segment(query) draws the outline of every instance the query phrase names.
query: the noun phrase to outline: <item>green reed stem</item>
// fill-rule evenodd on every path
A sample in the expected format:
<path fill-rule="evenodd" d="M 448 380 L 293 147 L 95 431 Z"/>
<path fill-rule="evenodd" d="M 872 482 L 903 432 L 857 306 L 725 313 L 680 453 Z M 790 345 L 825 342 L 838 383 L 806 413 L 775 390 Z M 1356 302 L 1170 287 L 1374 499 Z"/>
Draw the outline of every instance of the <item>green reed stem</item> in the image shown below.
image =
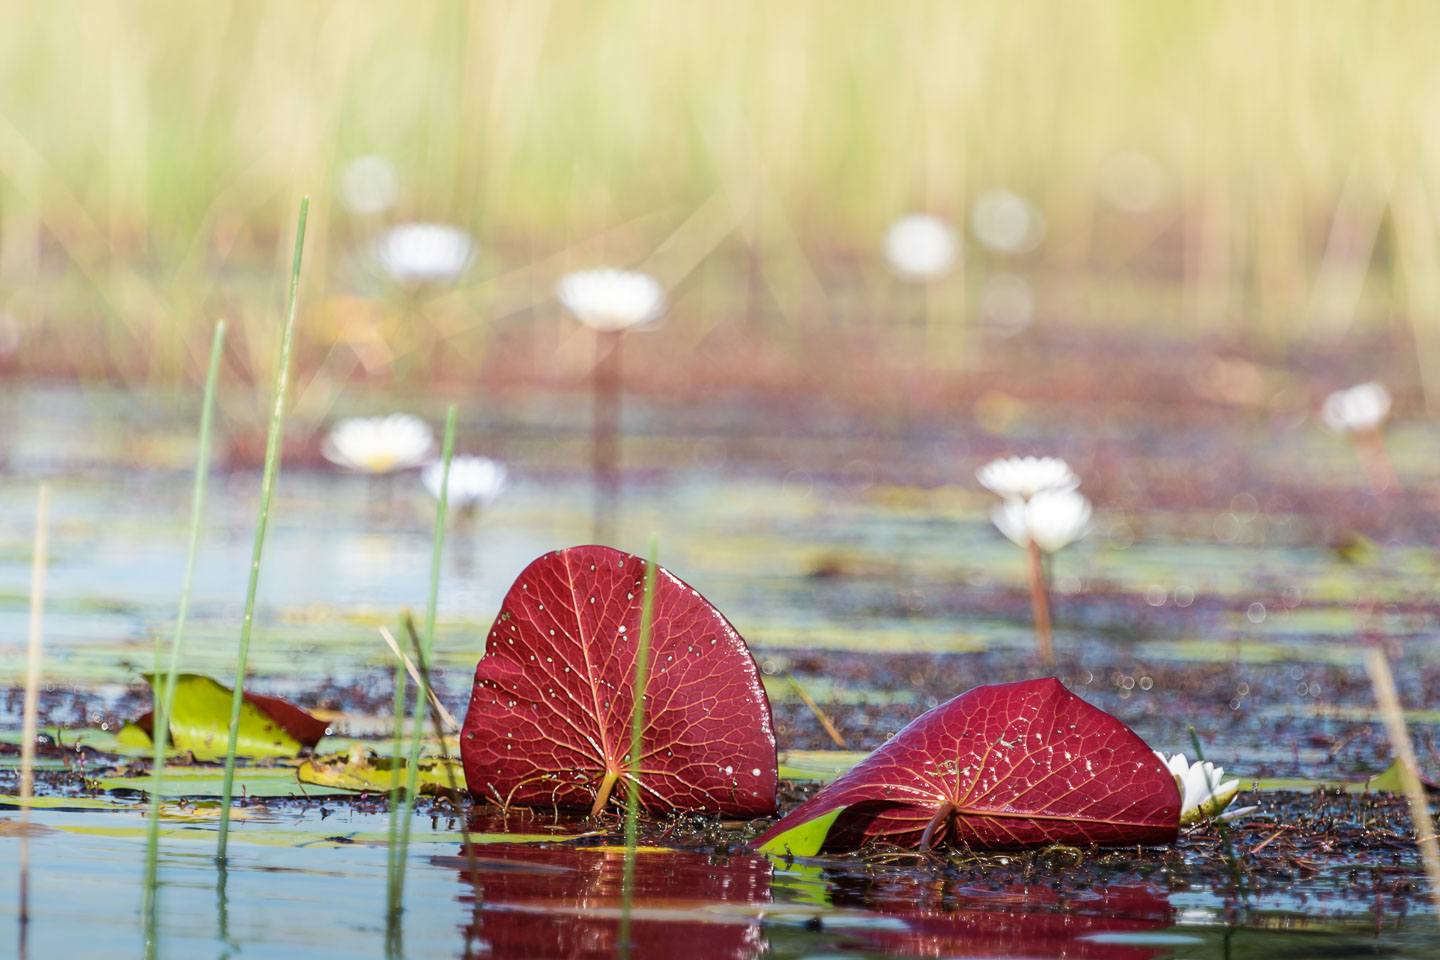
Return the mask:
<path fill-rule="evenodd" d="M 431 697 L 428 704 L 432 727 L 438 740 L 442 766 L 450 793 L 450 801 L 459 818 L 467 865 L 471 876 L 474 899 L 472 911 L 472 929 L 467 935 L 467 956 L 470 938 L 478 933 L 483 903 L 478 864 L 469 828 L 469 794 L 462 791 L 455 775 L 454 764 L 446 761 L 450 757 L 447 734 L 438 703 Z M 429 665 L 422 650 L 422 643 L 414 625 L 413 618 L 407 615 L 405 622 L 412 648 L 418 661 L 418 668 L 426 688 L 430 686 L 430 674 Z M 459 804 L 463 796 L 467 802 L 463 810 Z M 403 658 L 398 658 L 402 669 L 404 665 Z"/>
<path fill-rule="evenodd" d="M 407 678 L 403 660 L 397 658 L 393 712 L 393 737 L 388 797 L 389 813 L 387 852 L 387 916 L 393 917 L 398 911 L 396 880 L 396 857 L 399 832 L 399 809 L 400 773 L 399 762 L 404 750 L 403 735 Z"/>
<path fill-rule="evenodd" d="M 448 487 L 456 429 L 457 407 L 453 404 L 448 408 L 442 450 L 442 472 L 433 537 L 429 590 L 421 654 L 422 662 L 430 663 L 433 648 L 442 554 L 448 510 Z M 423 731 L 430 693 L 428 673 L 422 672 L 420 689 L 415 700 L 411 741 L 407 759 L 405 795 L 400 800 L 400 839 L 395 867 L 395 902 L 392 908 L 399 910 L 403 905 L 405 862 L 411 831 L 410 809 L 414 803 Z"/>
<path fill-rule="evenodd" d="M 645 721 L 645 691 L 648 683 L 649 661 L 657 572 L 658 537 L 651 534 L 645 570 L 645 583 L 640 631 L 636 661 L 633 701 L 625 832 L 625 857 L 622 882 L 622 910 L 620 940 L 621 954 L 627 957 L 629 953 L 629 933 L 640 803 L 641 747 Z"/>
<path fill-rule="evenodd" d="M 176 694 L 179 661 L 189 609 L 195 563 L 199 545 L 206 485 L 210 464 L 211 432 L 214 402 L 227 325 L 222 320 L 215 325 L 202 406 L 196 464 L 194 473 L 189 537 L 176 623 L 161 687 L 162 651 L 160 635 L 156 634 L 152 689 L 155 693 L 152 729 L 153 743 L 152 785 L 144 881 L 144 918 L 153 925 L 157 882 L 159 811 L 169 732 L 168 725 Z"/>
<path fill-rule="evenodd" d="M 268 432 L 258 516 L 237 655 L 236 677 L 232 700 L 222 790 L 217 851 L 217 859 L 223 861 L 226 856 L 240 718 L 262 551 L 268 524 L 270 505 L 279 464 L 285 400 L 289 384 L 289 372 L 298 299 L 298 286 L 308 210 L 309 196 L 304 196 L 300 205 L 290 283 L 287 315 L 283 333 L 271 417 Z"/>
<path fill-rule="evenodd" d="M 1244 882 L 1242 866 L 1234 847 L 1227 822 L 1216 815 L 1215 823 L 1220 833 L 1228 862 L 1231 868 L 1237 891 L 1243 902 L 1248 898 Z M 1205 770 L 1203 750 L 1194 727 L 1190 725 L 1188 730 L 1197 759 L 1206 775 L 1208 792 L 1213 796 L 1218 785 L 1215 780 L 1211 771 Z"/>

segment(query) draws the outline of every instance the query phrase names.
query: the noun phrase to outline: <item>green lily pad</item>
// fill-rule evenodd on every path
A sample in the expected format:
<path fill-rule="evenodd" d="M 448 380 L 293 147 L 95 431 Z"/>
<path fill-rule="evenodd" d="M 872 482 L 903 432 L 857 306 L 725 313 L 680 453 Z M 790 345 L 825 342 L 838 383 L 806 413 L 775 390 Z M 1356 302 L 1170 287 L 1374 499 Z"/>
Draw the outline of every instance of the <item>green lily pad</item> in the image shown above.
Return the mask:
<path fill-rule="evenodd" d="M 758 852 L 780 856 L 814 856 L 818 854 L 834 822 L 846 808 L 840 807 L 813 819 L 805 821 L 794 828 L 778 835 L 758 848 Z"/>
<path fill-rule="evenodd" d="M 236 796 L 262 797 L 299 795 L 320 796 L 342 795 L 349 792 L 334 788 L 302 784 L 297 780 L 295 766 L 278 766 L 274 767 L 236 767 L 234 790 Z M 204 766 L 188 767 L 166 766 L 159 793 L 165 797 L 219 797 L 222 791 L 223 769 L 219 766 Z M 125 789 L 154 792 L 155 782 L 151 774 L 136 776 L 103 777 L 94 782 L 100 789 L 109 790 Z"/>

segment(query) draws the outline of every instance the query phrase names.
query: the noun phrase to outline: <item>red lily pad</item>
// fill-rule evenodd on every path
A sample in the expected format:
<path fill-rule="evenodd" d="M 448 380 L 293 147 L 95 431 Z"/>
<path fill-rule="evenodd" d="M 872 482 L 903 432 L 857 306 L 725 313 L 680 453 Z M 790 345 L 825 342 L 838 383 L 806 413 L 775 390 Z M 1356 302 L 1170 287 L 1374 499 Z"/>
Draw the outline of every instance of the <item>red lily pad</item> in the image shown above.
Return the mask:
<path fill-rule="evenodd" d="M 1074 696 L 1057 680 L 1047 678 L 977 687 L 922 715 L 855 767 L 811 798 L 754 842 L 765 851 L 804 854 L 855 847 L 870 839 L 923 848 L 945 842 L 981 849 L 1012 849 L 1052 845 L 1130 845 L 1172 843 L 1178 831 L 1182 799 L 1174 778 L 1145 743 L 1120 721 Z M 806 825 L 838 810 L 833 823 L 812 849 L 801 849 Z"/>
<path fill-rule="evenodd" d="M 642 613 L 645 562 L 640 558 L 605 546 L 582 546 L 549 553 L 530 564 L 508 591 L 478 666 L 461 742 L 467 785 L 473 794 L 502 804 L 602 808 L 627 795 L 634 683 Z M 639 781 L 642 806 L 749 817 L 773 814 L 778 776 L 775 740 L 768 700 L 745 642 L 717 609 L 669 571 L 658 567 Z"/>

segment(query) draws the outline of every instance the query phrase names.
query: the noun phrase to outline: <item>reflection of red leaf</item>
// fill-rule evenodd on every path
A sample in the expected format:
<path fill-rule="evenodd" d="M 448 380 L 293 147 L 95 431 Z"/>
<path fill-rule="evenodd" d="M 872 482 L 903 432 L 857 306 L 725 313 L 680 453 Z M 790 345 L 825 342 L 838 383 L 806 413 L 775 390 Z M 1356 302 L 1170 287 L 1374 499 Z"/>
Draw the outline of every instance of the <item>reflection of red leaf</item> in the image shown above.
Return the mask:
<path fill-rule="evenodd" d="M 1121 722 L 1076 697 L 1052 678 L 978 687 L 922 715 L 849 772 L 816 794 L 756 841 L 758 845 L 822 814 L 845 807 L 825 838 L 825 849 L 846 849 L 873 837 L 913 847 L 923 839 L 967 844 L 977 848 L 1024 848 L 1058 843 L 1126 845 L 1173 842 L 1178 832 L 1181 798 L 1175 781 L 1148 746 Z"/>
<path fill-rule="evenodd" d="M 462 755 L 469 789 L 478 796 L 519 804 L 602 807 L 608 798 L 623 799 L 631 733 L 633 689 L 644 589 L 644 560 L 608 547 L 583 546 L 550 553 L 528 565 L 508 592 L 480 660 L 462 738 Z M 725 618 L 693 589 L 662 568 L 658 569 L 642 749 L 641 800 L 648 808 L 694 810 L 757 817 L 774 812 L 777 777 L 775 742 L 768 701 L 745 643 Z"/>
<path fill-rule="evenodd" d="M 478 945 L 492 957 L 605 958 L 618 956 L 624 854 L 616 850 L 513 844 L 476 845 L 475 849 L 484 910 Z M 695 852 L 639 852 L 635 863 L 630 955 L 635 958 L 684 956 L 689 960 L 736 960 L 761 956 L 764 945 L 757 914 L 717 909 L 715 904 L 768 904 L 772 866 L 767 858 L 737 857 L 723 862 Z M 473 885 L 464 856 L 445 860 L 459 864 L 466 889 Z"/>
<path fill-rule="evenodd" d="M 637 960 L 683 956 L 690 960 L 754 960 L 778 949 L 770 939 L 779 928 L 789 952 L 831 953 L 864 950 L 914 956 L 1068 957 L 1080 960 L 1150 960 L 1170 948 L 1106 942 L 1095 935 L 1139 933 L 1171 926 L 1173 912 L 1164 892 L 1143 884 L 1119 884 L 1059 892 L 1040 883 L 996 889 L 904 883 L 866 884 L 844 868 L 824 870 L 834 882 L 817 884 L 818 877 L 778 873 L 769 858 L 740 856 L 717 858 L 688 851 L 641 851 L 635 859 L 630 955 Z M 494 957 L 540 957 L 585 960 L 618 956 L 624 854 L 619 850 L 531 844 L 480 844 L 472 850 L 483 900 L 481 926 L 470 929 L 477 953 Z M 471 858 L 462 854 L 434 859 L 460 872 L 460 901 L 471 905 L 476 878 L 469 873 Z M 820 924 L 812 933 L 798 930 L 796 918 L 811 910 Z M 763 927 L 761 918 L 774 912 L 791 914 L 775 926 Z M 864 914 L 881 922 L 856 922 Z"/>
<path fill-rule="evenodd" d="M 922 957 L 1065 957 L 1080 960 L 1150 960 L 1170 948 L 1107 942 L 1089 938 L 1104 934 L 1130 934 L 1162 929 L 1172 924 L 1172 909 L 1164 893 L 1142 884 L 1114 885 L 1095 893 L 1063 896 L 1036 883 L 1009 891 L 1008 897 L 995 891 L 953 890 L 947 896 L 960 903 L 957 909 L 944 909 L 940 903 L 915 903 L 914 894 L 872 897 L 866 905 L 881 914 L 903 919 L 904 929 L 892 929 L 877 925 L 860 932 L 873 946 L 891 953 Z"/>

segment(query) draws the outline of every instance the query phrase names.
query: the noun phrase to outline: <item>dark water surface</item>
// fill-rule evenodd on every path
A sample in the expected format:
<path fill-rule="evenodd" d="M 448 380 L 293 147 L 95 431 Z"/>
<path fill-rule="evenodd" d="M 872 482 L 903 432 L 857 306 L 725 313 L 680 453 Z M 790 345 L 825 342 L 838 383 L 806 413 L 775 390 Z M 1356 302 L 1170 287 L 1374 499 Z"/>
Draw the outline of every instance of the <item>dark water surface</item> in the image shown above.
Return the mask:
<path fill-rule="evenodd" d="M 1066 454 L 1097 506 L 1094 531 L 1052 564 L 1060 677 L 1078 694 L 1118 716 L 1159 749 L 1190 752 L 1189 725 L 1228 774 L 1266 789 L 1240 797 L 1261 807 L 1236 833 L 1251 879 L 1242 898 L 1213 835 L 1186 836 L 1172 851 L 929 860 L 878 855 L 783 863 L 741 853 L 739 839 L 637 854 L 631 955 L 708 957 L 951 956 L 1142 958 L 1433 957 L 1440 946 L 1403 810 L 1394 801 L 1306 793 L 1316 782 L 1358 782 L 1388 765 L 1390 752 L 1360 660 L 1366 643 L 1388 644 L 1422 767 L 1440 772 L 1440 650 L 1434 645 L 1440 568 L 1433 545 L 1437 439 L 1429 428 L 1400 424 L 1390 435 L 1404 494 L 1380 502 L 1366 491 L 1350 446 L 1310 425 L 1233 417 L 1131 429 L 1112 411 L 1079 430 L 1076 415 L 1022 417 L 1005 436 L 941 422 L 901 431 L 823 411 L 745 431 L 753 410 L 673 415 L 637 401 L 628 412 L 625 495 L 617 546 L 637 551 L 658 531 L 662 561 L 722 609 L 754 648 L 772 697 L 782 750 L 831 746 L 784 676 L 795 675 L 856 749 L 870 749 L 918 713 L 978 683 L 1037 675 L 1021 554 L 991 528 L 973 468 L 999 451 Z M 184 409 L 64 389 L 15 391 L 7 399 L 0 515 L 0 728 L 16 739 L 27 605 L 31 511 L 38 479 L 55 486 L 42 712 L 67 740 L 111 750 L 117 724 L 146 708 L 153 636 L 169 632 L 181 578 L 193 443 Z M 249 686 L 328 712 L 337 736 L 321 749 L 387 733 L 391 664 L 375 628 L 425 601 L 432 505 L 412 473 L 381 480 L 338 475 L 301 456 L 282 472 L 262 576 Z M 221 898 L 217 889 L 213 820 L 166 820 L 159 956 L 372 956 L 385 952 L 385 816 L 362 806 L 316 799 L 239 821 Z M 411 852 L 402 944 L 406 956 L 612 957 L 620 944 L 623 852 L 591 848 L 614 837 L 554 843 L 488 843 L 476 850 L 483 907 L 475 924 L 473 878 L 453 824 L 421 817 Z M 458 716 L 489 620 L 518 570 L 543 551 L 590 540 L 583 406 L 542 397 L 463 413 L 460 448 L 506 459 L 514 484 L 485 516 L 453 531 L 445 553 L 436 659 L 439 689 Z M 34 812 L 30 956 L 138 956 L 143 817 L 124 803 L 118 811 L 47 809 Z M 257 471 L 215 472 L 184 668 L 229 680 L 252 534 Z M 17 842 L 10 809 L 0 812 L 0 911 L 14 930 Z M 586 830 L 544 820 L 476 826 L 511 835 Z M 0 791 L 13 792 L 13 762 L 0 756 Z M 657 827 L 652 846 L 678 844 Z"/>

